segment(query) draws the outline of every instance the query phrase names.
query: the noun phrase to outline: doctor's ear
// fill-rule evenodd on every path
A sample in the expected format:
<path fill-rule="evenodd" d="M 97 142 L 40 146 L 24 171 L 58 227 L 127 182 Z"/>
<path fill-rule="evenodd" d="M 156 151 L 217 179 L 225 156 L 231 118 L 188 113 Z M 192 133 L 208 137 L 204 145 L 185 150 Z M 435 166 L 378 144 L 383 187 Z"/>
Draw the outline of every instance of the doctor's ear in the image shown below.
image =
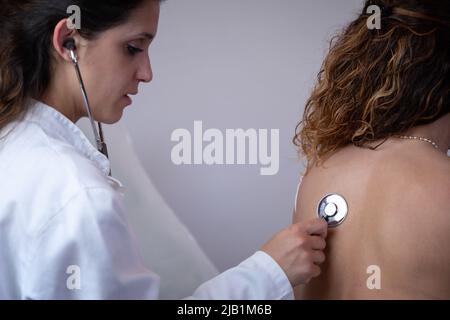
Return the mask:
<path fill-rule="evenodd" d="M 79 36 L 76 30 L 70 29 L 68 28 L 67 21 L 69 19 L 63 19 L 55 26 L 54 30 L 52 42 L 56 55 L 66 61 L 70 62 L 72 61 L 70 55 L 70 50 L 74 50 L 76 53 L 77 45 L 77 39 Z"/>

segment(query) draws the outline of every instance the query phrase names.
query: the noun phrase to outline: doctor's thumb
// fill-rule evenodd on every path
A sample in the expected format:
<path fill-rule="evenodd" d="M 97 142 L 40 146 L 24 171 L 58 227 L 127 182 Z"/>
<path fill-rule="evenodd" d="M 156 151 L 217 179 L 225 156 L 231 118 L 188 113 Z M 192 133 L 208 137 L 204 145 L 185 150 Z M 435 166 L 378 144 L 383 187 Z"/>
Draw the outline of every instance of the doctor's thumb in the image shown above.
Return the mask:
<path fill-rule="evenodd" d="M 306 283 L 312 278 L 320 274 L 320 269 L 318 265 L 325 260 L 323 250 L 326 245 L 325 240 L 327 229 L 327 223 L 318 218 L 301 223 L 293 224 L 277 233 L 272 239 L 262 246 L 261 250 L 270 255 L 279 265 L 283 270 L 293 286 Z"/>

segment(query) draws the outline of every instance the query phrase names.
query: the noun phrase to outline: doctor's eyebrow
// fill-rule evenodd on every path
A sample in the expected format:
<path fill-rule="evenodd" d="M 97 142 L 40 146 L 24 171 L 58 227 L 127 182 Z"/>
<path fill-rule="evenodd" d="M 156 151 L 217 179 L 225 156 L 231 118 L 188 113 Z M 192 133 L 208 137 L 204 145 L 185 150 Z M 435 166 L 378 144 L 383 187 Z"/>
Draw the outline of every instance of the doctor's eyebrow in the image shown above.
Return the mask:
<path fill-rule="evenodd" d="M 142 37 L 146 38 L 151 41 L 152 40 L 154 39 L 155 35 L 145 32 L 143 32 L 139 34 L 138 33 L 137 37 Z"/>

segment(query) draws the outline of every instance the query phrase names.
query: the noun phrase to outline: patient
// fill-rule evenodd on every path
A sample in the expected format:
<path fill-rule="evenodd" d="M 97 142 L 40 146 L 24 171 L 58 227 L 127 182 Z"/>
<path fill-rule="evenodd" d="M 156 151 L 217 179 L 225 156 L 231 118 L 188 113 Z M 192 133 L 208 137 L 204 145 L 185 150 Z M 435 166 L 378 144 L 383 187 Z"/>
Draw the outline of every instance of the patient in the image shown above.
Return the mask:
<path fill-rule="evenodd" d="M 294 142 L 307 160 L 307 169 L 297 193 L 294 221 L 303 221 L 317 215 L 317 204 L 327 193 L 338 193 L 346 198 L 349 210 L 348 216 L 340 226 L 329 230 L 326 254 L 327 260 L 323 265 L 321 275 L 304 286 L 296 288 L 296 297 L 302 299 L 450 299 L 450 163 L 447 153 L 450 146 L 450 7 L 446 1 L 435 0 L 376 1 L 380 7 L 384 5 L 380 30 L 368 30 L 366 10 L 344 30 L 332 45 L 319 74 L 318 82 L 307 103 L 303 118 L 297 127 Z"/>

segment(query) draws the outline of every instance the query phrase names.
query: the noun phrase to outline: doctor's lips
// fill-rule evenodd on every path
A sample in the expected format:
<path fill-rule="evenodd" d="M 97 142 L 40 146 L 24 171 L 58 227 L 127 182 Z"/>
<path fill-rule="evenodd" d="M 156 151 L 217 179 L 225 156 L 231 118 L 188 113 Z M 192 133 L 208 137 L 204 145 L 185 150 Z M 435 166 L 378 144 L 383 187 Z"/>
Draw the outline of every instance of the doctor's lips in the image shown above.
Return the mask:
<path fill-rule="evenodd" d="M 134 93 L 129 93 L 124 95 L 123 97 L 127 102 L 126 106 L 127 105 L 131 105 L 132 104 L 132 100 L 130 96 L 131 95 L 135 95 L 138 93 L 136 92 L 132 92 Z"/>

